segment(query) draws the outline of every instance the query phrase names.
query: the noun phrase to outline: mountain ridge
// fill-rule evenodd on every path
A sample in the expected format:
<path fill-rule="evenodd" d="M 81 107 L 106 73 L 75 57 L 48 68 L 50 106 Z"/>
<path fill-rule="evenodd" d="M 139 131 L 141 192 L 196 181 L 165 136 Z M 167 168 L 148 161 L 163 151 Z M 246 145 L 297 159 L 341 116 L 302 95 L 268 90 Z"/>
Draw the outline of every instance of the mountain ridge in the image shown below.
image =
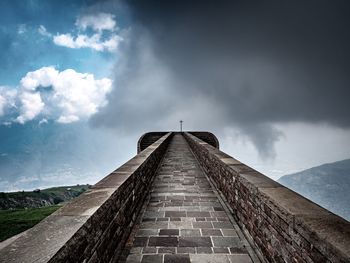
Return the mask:
<path fill-rule="evenodd" d="M 65 186 L 53 187 L 45 189 L 38 189 L 31 191 L 7 192 L 0 192 L 0 210 L 16 209 L 37 208 L 41 207 L 54 205 L 58 204 L 62 202 L 68 201 L 78 196 L 89 188 L 89 185 L 75 185 L 73 186 Z"/>
<path fill-rule="evenodd" d="M 295 173 L 282 176 L 278 181 L 278 182 L 318 204 L 336 214 L 350 221 L 350 159 L 343 160 L 331 163 L 327 163 Z"/>

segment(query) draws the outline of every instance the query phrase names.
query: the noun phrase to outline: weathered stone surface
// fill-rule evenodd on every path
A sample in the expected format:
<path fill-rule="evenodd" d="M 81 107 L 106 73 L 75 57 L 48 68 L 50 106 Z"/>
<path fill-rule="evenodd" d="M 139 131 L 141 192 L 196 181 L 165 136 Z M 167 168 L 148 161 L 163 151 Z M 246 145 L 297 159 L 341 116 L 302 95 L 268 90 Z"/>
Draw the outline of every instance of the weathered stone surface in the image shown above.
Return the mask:
<path fill-rule="evenodd" d="M 281 185 L 275 181 L 267 177 L 256 171 L 246 171 L 248 172 L 240 173 L 240 180 L 244 180 L 244 179 L 253 186 L 257 188 L 267 188 L 280 187 Z"/>
<path fill-rule="evenodd" d="M 231 263 L 226 255 L 214 254 L 210 255 L 206 254 L 190 254 L 190 257 L 191 263 Z"/>
<path fill-rule="evenodd" d="M 219 142 L 215 135 L 209 132 L 192 132 L 190 133 L 199 138 L 203 141 L 212 146 L 219 149 Z"/>
<path fill-rule="evenodd" d="M 183 236 L 201 236 L 201 234 L 200 229 L 181 229 L 180 231 L 180 235 Z"/>
<path fill-rule="evenodd" d="M 240 243 L 241 243 L 239 238 L 237 237 L 212 237 L 212 242 L 213 240 L 214 247 L 241 247 Z"/>
<path fill-rule="evenodd" d="M 222 236 L 222 232 L 218 229 L 202 229 L 201 231 L 203 236 Z"/>
<path fill-rule="evenodd" d="M 177 254 L 173 255 L 164 255 L 164 263 L 191 263 L 189 255 Z"/>
<path fill-rule="evenodd" d="M 62 208 L 57 211 L 54 215 L 64 215 L 68 216 L 70 215 L 90 216 L 94 214 L 101 206 L 105 201 L 109 199 L 115 190 L 116 189 L 110 188 L 103 188 L 101 189 L 91 189 L 87 190 L 84 194 L 74 199 Z"/>
<path fill-rule="evenodd" d="M 231 263 L 250 263 L 252 262 L 250 258 L 246 255 L 229 255 L 228 257 Z"/>
<path fill-rule="evenodd" d="M 163 262 L 163 258 L 162 255 L 144 255 L 142 258 L 142 259 L 141 263 L 161 263 Z"/>
<path fill-rule="evenodd" d="M 208 237 L 180 237 L 179 240 L 179 246 L 182 247 L 212 247 L 212 243 L 210 238 Z"/>
<path fill-rule="evenodd" d="M 179 229 L 160 229 L 159 233 L 160 237 L 162 235 L 170 235 L 168 236 L 175 235 L 179 235 Z"/>
<path fill-rule="evenodd" d="M 340 252 L 344 257 L 350 254 L 350 229 L 349 222 L 342 218 L 330 213 L 330 214 L 321 216 L 317 215 L 297 215 L 295 218 L 295 228 L 309 243 L 314 245 L 318 247 L 322 253 L 334 255 L 335 258 Z M 343 235 L 339 235 L 340 232 Z"/>
<path fill-rule="evenodd" d="M 167 247 L 174 247 L 178 246 L 178 238 L 176 237 L 150 237 L 149 241 L 148 246 Z"/>
<path fill-rule="evenodd" d="M 130 178 L 130 171 L 115 171 L 117 172 L 113 172 L 94 185 L 94 188 L 106 188 L 110 187 L 113 188 L 117 188 L 122 184 L 128 179 Z"/>
<path fill-rule="evenodd" d="M 153 144 L 160 138 L 166 134 L 166 132 L 150 132 L 143 134 L 139 139 L 137 143 L 137 152 L 139 153 L 143 151 L 149 147 Z"/>

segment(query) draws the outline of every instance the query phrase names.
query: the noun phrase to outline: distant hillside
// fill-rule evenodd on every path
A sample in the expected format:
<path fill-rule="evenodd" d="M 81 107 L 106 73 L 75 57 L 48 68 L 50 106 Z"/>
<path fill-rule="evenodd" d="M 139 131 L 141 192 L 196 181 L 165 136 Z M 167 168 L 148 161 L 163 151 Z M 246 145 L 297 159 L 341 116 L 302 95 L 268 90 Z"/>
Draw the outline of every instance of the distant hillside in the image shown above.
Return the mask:
<path fill-rule="evenodd" d="M 283 176 L 278 181 L 287 187 L 297 192 L 318 204 L 350 221 L 350 159 L 340 161 L 319 166 L 296 173 Z"/>
<path fill-rule="evenodd" d="M 7 193 L 3 192 L 0 192 L 0 210 L 13 209 L 32 208 L 36 208 L 46 206 L 55 205 L 62 202 L 67 201 L 79 195 L 88 189 L 89 185 L 76 185 L 74 186 L 68 186 L 56 187 L 40 190 L 29 191 L 17 192 L 11 192 Z"/>

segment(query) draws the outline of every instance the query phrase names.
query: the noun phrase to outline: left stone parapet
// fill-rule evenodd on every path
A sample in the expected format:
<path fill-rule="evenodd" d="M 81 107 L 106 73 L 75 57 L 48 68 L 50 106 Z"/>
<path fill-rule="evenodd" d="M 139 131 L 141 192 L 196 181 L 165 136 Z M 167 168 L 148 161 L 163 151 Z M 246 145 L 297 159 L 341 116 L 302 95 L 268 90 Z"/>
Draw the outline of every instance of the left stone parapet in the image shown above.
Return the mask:
<path fill-rule="evenodd" d="M 146 197 L 149 193 L 149 189 L 152 183 L 155 172 L 168 146 L 173 133 L 166 133 L 143 151 L 104 178 L 90 189 L 48 217 L 14 241 L 0 251 L 0 262 L 102 262 L 117 261 Z"/>

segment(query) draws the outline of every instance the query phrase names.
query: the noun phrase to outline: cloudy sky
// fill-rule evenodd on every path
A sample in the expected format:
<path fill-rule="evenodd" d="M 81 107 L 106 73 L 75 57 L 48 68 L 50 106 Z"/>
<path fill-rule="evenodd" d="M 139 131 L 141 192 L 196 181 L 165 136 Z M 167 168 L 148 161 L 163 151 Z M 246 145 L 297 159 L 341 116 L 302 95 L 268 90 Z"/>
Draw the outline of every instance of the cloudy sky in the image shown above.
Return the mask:
<path fill-rule="evenodd" d="M 0 190 L 17 190 L 66 184 L 94 183 L 135 154 L 137 138 L 146 131 L 177 130 L 182 118 L 185 130 L 205 130 L 214 132 L 220 140 L 221 149 L 274 179 L 283 175 L 328 162 L 350 158 L 350 32 L 348 28 L 350 5 L 345 1 L 181 1 L 126 1 L 120 0 L 92 1 L 47 1 L 39 0 L 23 1 L 5 0 L 0 2 L 0 56 L 2 63 L 0 67 Z"/>

